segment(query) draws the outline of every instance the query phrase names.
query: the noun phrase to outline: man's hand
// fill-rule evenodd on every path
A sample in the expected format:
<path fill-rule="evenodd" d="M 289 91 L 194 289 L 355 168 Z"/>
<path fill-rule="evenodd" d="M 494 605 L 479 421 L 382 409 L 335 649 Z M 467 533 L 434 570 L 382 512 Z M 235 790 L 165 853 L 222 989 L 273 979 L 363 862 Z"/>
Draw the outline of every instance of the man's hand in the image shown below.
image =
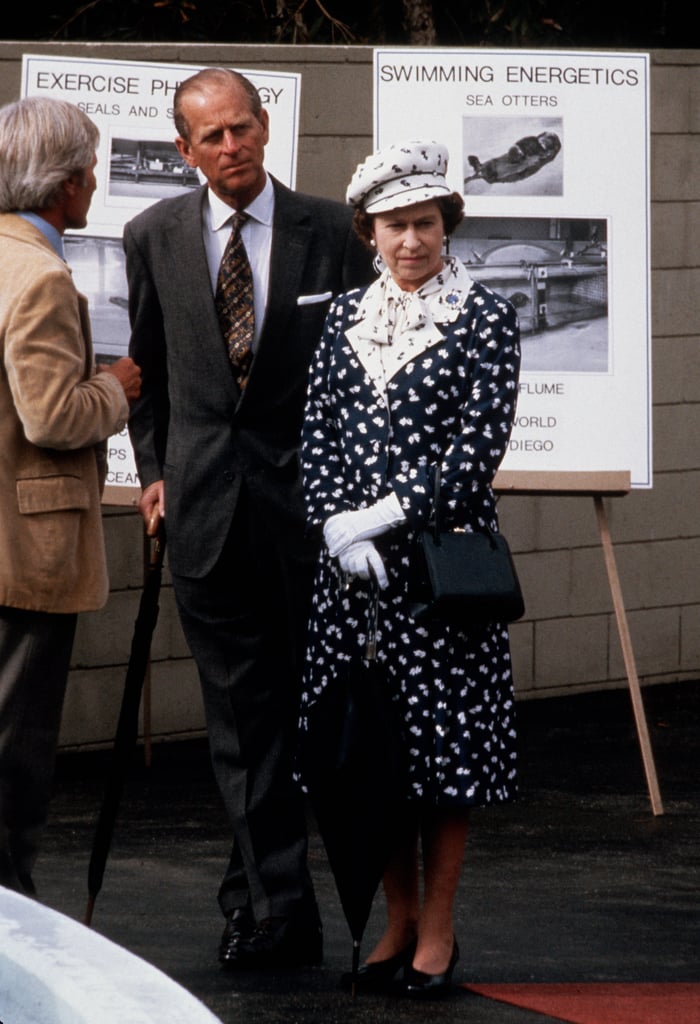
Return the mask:
<path fill-rule="evenodd" d="M 161 519 L 165 517 L 164 487 L 163 480 L 156 481 L 144 488 L 140 498 L 138 507 L 146 526 L 146 532 L 148 536 L 154 536 L 158 531 Z"/>
<path fill-rule="evenodd" d="M 96 369 L 98 373 L 106 372 L 115 376 L 121 384 L 127 399 L 130 403 L 139 397 L 141 392 L 141 370 L 130 357 L 124 357 L 109 365 L 99 364 Z"/>

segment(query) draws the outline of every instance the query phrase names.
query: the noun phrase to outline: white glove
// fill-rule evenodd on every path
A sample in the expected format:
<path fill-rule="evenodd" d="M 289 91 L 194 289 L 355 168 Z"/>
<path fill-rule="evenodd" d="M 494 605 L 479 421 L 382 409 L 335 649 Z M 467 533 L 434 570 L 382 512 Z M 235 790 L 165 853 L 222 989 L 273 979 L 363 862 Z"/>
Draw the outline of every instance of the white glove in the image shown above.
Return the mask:
<path fill-rule="evenodd" d="M 388 579 L 382 558 L 371 540 L 363 540 L 350 543 L 338 556 L 340 568 L 348 574 L 368 581 L 373 574 L 380 589 L 385 589 L 388 585 Z"/>
<path fill-rule="evenodd" d="M 367 540 L 380 535 L 406 520 L 396 495 L 393 493 L 367 508 L 339 513 L 330 517 L 325 523 L 323 528 L 324 540 L 332 557 L 337 555 L 350 544 L 356 541 Z"/>

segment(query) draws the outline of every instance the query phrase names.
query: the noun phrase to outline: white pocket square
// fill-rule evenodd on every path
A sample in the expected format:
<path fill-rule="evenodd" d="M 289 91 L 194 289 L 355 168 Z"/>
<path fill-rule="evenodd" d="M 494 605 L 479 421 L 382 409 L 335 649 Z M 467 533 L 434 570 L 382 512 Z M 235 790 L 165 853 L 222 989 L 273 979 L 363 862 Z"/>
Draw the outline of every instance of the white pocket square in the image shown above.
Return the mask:
<path fill-rule="evenodd" d="M 297 305 L 307 305 L 319 303 L 327 301 L 332 298 L 332 292 L 330 291 L 318 294 L 306 295 L 300 295 L 297 299 Z"/>

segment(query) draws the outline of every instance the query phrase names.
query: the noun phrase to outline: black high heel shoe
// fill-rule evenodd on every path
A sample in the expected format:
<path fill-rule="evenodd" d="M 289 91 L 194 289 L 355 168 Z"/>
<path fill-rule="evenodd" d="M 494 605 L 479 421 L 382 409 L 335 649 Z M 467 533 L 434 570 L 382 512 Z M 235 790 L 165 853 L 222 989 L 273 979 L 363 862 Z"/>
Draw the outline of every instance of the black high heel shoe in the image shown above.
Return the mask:
<path fill-rule="evenodd" d="M 365 963 L 360 966 L 355 979 L 358 990 L 369 991 L 381 991 L 391 987 L 396 975 L 401 968 L 407 968 L 410 964 L 416 949 L 416 941 L 415 938 L 410 944 L 393 956 L 384 960 Z M 341 976 L 341 988 L 350 992 L 353 985 L 353 976 L 350 971 Z"/>
<path fill-rule="evenodd" d="M 409 998 L 424 999 L 433 999 L 440 998 L 447 994 L 450 989 L 454 968 L 459 958 L 459 952 L 456 937 L 453 941 L 452 951 L 448 965 L 444 972 L 437 974 L 430 974 L 416 970 L 411 966 L 404 972 L 404 992 Z"/>

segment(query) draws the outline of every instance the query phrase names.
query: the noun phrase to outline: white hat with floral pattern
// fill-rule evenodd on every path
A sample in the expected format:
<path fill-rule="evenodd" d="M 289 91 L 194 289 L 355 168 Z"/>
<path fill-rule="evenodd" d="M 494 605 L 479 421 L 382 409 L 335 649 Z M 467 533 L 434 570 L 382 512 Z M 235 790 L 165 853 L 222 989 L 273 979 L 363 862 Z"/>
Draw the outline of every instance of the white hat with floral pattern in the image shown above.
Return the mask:
<path fill-rule="evenodd" d="M 374 153 L 358 166 L 347 189 L 346 200 L 351 205 L 361 207 L 369 214 L 384 212 L 448 195 L 453 191 L 447 184 L 445 178 L 449 156 L 447 149 L 444 145 L 431 141 L 406 141 L 392 144 Z"/>

